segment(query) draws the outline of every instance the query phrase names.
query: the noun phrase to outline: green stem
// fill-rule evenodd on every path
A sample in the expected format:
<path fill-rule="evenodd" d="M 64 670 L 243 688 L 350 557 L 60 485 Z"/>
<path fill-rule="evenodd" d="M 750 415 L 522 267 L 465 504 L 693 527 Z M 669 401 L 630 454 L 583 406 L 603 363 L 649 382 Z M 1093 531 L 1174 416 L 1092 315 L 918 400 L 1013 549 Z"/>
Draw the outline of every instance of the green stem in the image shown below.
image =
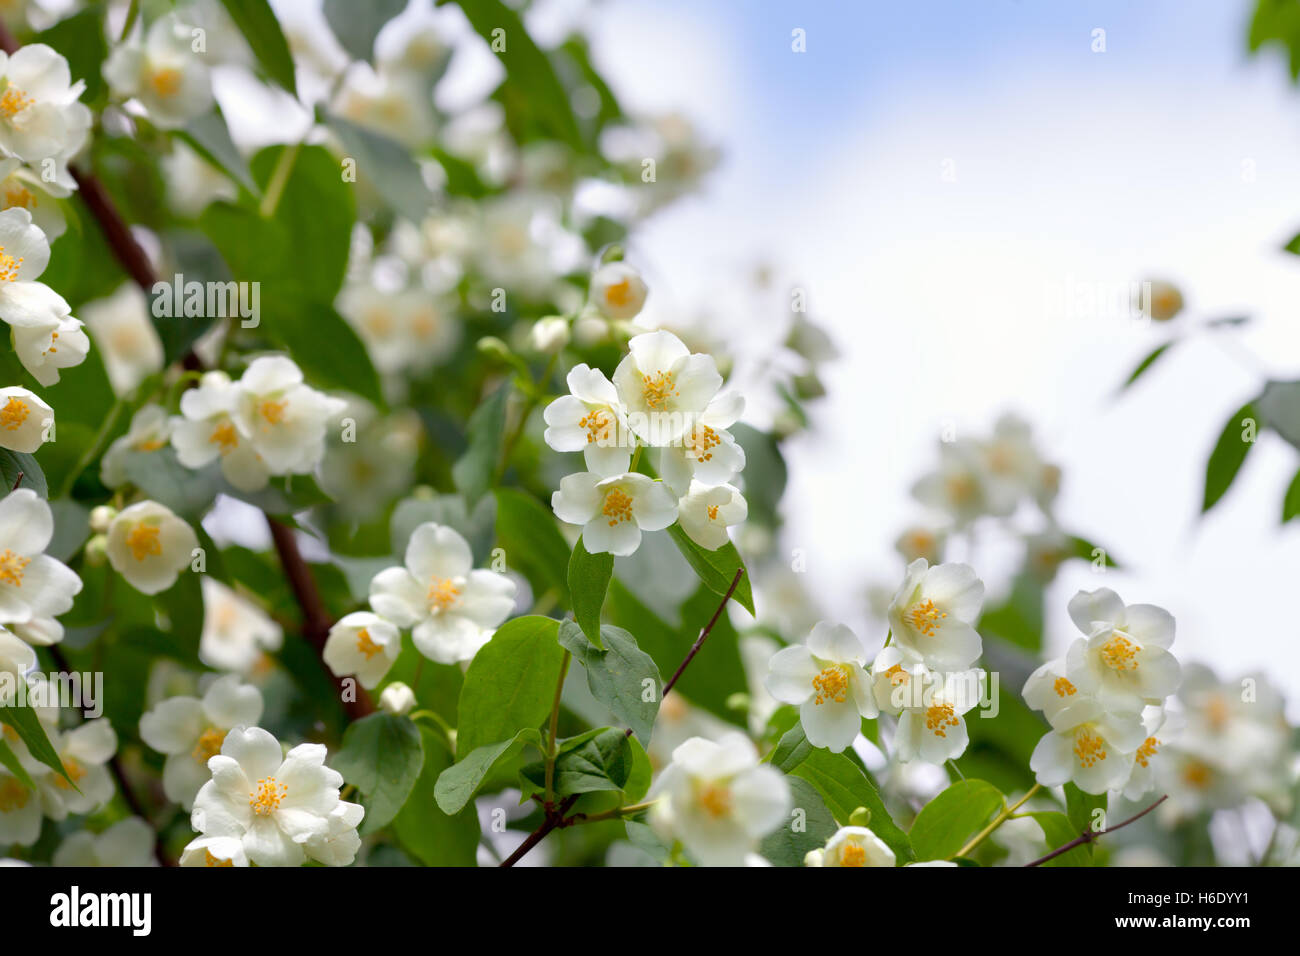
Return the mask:
<path fill-rule="evenodd" d="M 545 762 L 545 797 L 544 804 L 549 810 L 554 800 L 554 770 L 558 745 L 558 721 L 563 687 L 572 656 L 567 649 L 564 654 L 561 668 L 554 695 L 549 721 L 549 729 Z"/>
<path fill-rule="evenodd" d="M 597 822 L 613 819 L 617 819 L 635 814 L 650 808 L 658 801 L 654 800 L 636 804 L 619 807 L 591 815 L 579 814 L 572 817 L 573 825 Z"/>
<path fill-rule="evenodd" d="M 284 147 L 278 158 L 259 207 L 259 214 L 264 218 L 271 218 L 275 213 L 302 145 L 301 141 Z"/>
<path fill-rule="evenodd" d="M 119 39 L 119 43 L 126 41 L 130 34 L 138 18 L 140 10 L 140 5 L 139 0 L 131 0 L 125 21 Z"/>
<path fill-rule="evenodd" d="M 559 358 L 559 353 L 552 355 L 539 379 L 534 382 L 527 402 L 514 429 L 504 444 L 501 458 L 496 471 L 494 484 L 499 484 L 504 474 L 516 446 L 521 438 L 531 416 L 540 402 L 541 396 L 541 389 L 550 379 Z"/>
<path fill-rule="evenodd" d="M 1009 807 L 1005 806 L 988 826 L 981 831 L 957 852 L 953 857 L 964 857 L 977 846 L 1041 789 L 1041 785 L 1037 783 L 1018 801 Z"/>

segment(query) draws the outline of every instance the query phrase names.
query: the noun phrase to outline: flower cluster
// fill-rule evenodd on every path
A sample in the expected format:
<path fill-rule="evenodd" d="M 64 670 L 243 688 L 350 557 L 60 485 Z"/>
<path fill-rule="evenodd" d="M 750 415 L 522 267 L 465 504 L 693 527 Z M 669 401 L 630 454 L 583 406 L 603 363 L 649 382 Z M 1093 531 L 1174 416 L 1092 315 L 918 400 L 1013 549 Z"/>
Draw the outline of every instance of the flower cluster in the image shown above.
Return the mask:
<path fill-rule="evenodd" d="M 1095 794 L 1121 790 L 1132 800 L 1153 788 L 1155 759 L 1163 741 L 1155 735 L 1165 726 L 1165 700 L 1180 687 L 1181 666 L 1169 650 L 1174 639 L 1175 619 L 1164 609 L 1148 604 L 1126 605 L 1114 591 L 1103 588 L 1076 594 L 1069 603 L 1069 615 L 1084 636 L 1073 641 L 1062 659 L 1050 661 L 1034 671 L 1022 692 L 1029 706 L 1042 712 L 1052 727 L 1034 749 L 1029 766 L 1040 784 L 1053 787 L 1072 780 L 1082 791 Z"/>

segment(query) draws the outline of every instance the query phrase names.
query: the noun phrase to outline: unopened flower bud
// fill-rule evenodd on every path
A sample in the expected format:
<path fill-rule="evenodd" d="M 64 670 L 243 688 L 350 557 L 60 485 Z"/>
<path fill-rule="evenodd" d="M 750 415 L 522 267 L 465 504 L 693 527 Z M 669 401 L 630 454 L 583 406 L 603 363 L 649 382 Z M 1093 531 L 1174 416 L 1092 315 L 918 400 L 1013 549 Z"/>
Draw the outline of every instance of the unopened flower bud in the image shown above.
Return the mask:
<path fill-rule="evenodd" d="M 117 514 L 117 510 L 107 505 L 101 505 L 92 509 L 89 519 L 90 530 L 98 535 L 106 533 L 110 524 Z"/>
<path fill-rule="evenodd" d="M 570 331 L 568 322 L 565 318 L 558 316 L 548 316 L 537 321 L 532 327 L 530 335 L 531 344 L 534 349 L 545 354 L 553 354 L 558 352 L 570 341 Z"/>
<path fill-rule="evenodd" d="M 407 684 L 400 682 L 394 682 L 385 687 L 380 696 L 379 706 L 382 711 L 397 716 L 405 715 L 415 708 L 417 701 L 414 692 Z"/>

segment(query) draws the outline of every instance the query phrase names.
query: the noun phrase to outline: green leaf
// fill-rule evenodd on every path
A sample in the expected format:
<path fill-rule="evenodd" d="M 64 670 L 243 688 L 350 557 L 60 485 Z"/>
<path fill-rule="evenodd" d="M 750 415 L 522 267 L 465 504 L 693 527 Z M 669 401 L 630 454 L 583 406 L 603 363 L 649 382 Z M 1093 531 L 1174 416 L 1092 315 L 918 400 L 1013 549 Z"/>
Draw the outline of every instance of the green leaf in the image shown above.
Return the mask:
<path fill-rule="evenodd" d="M 629 741 L 622 729 L 605 728 L 580 735 L 573 744 L 563 740 L 557 751 L 553 784 L 554 792 L 560 796 L 601 791 L 622 791 L 632 774 L 634 757 Z M 525 765 L 521 772 L 524 781 L 534 786 L 534 792 L 543 792 L 545 787 L 545 765 L 541 760 Z"/>
<path fill-rule="evenodd" d="M 463 758 L 478 748 L 512 739 L 520 730 L 539 727 L 549 715 L 565 652 L 557 640 L 559 621 L 539 616 L 525 616 L 506 622 L 478 652 L 467 669 L 458 704 L 457 755 Z"/>
<path fill-rule="evenodd" d="M 1071 553 L 1074 557 L 1091 562 L 1095 562 L 1100 558 L 1106 568 L 1117 569 L 1121 566 L 1113 558 L 1110 550 L 1099 546 L 1089 540 L 1079 536 L 1069 536 L 1068 540 Z"/>
<path fill-rule="evenodd" d="M 1282 521 L 1285 523 L 1300 514 L 1300 471 L 1297 472 L 1288 487 L 1284 498 L 1282 512 Z"/>
<path fill-rule="evenodd" d="M 49 739 L 33 708 L 28 704 L 11 704 L 0 708 L 0 723 L 8 725 L 14 729 L 27 748 L 32 757 L 59 774 L 75 787 L 75 783 L 67 773 L 58 754 Z"/>
<path fill-rule="evenodd" d="M 745 570 L 744 562 L 733 543 L 729 542 L 713 551 L 704 548 L 691 539 L 679 523 L 674 523 L 668 530 L 677 547 L 706 586 L 716 594 L 723 595 L 727 593 L 738 570 Z M 751 614 L 755 614 L 751 583 L 747 572 L 742 575 L 733 595 L 734 599 Z"/>
<path fill-rule="evenodd" d="M 148 498 L 166 506 L 181 516 L 195 520 L 211 505 L 217 494 L 220 482 L 218 464 L 194 471 L 180 464 L 172 447 L 167 446 L 153 451 L 129 450 L 122 455 L 122 467 L 126 478 Z"/>
<path fill-rule="evenodd" d="M 541 735 L 536 728 L 529 727 L 519 730 L 513 737 L 500 742 L 477 747 L 456 763 L 441 773 L 437 780 L 434 793 L 438 807 L 447 815 L 456 814 L 468 804 L 494 766 L 515 755 L 527 744 L 541 745 Z"/>
<path fill-rule="evenodd" d="M 774 437 L 742 423 L 737 423 L 730 429 L 747 456 L 743 475 L 745 496 L 749 507 L 749 520 L 774 529 L 779 523 L 779 504 L 787 482 L 788 473 L 779 445 Z"/>
<path fill-rule="evenodd" d="M 558 529 L 553 514 L 531 495 L 516 489 L 496 489 L 495 496 L 497 504 L 495 525 L 498 546 L 504 549 L 507 564 L 525 574 L 537 594 L 553 589 L 562 605 L 569 603 L 569 591 L 565 571 L 569 558 L 569 549 Z"/>
<path fill-rule="evenodd" d="M 838 829 L 838 824 L 814 786 L 803 779 L 793 777 L 789 778 L 792 794 L 794 812 L 783 826 L 763 839 L 758 852 L 776 866 L 801 867 L 808 852 L 823 847 Z"/>
<path fill-rule="evenodd" d="M 15 489 L 15 485 L 20 488 L 28 488 L 36 492 L 39 497 L 48 498 L 48 489 L 44 474 L 40 466 L 31 454 L 12 451 L 7 449 L 0 449 L 0 498 Z M 21 483 L 18 482 L 21 474 Z"/>
<path fill-rule="evenodd" d="M 102 75 L 102 66 L 108 54 L 103 25 L 103 15 L 99 10 L 87 9 L 59 21 L 33 38 L 31 42 L 47 44 L 67 59 L 72 81 L 83 80 L 86 85 L 82 100 L 89 104 L 96 101 L 107 91 Z"/>
<path fill-rule="evenodd" d="M 1097 831 L 1106 827 L 1106 813 L 1108 805 L 1108 794 L 1093 795 L 1083 792 L 1074 783 L 1065 783 L 1064 790 L 1066 798 L 1068 819 L 1075 832 L 1073 836 L 1078 836 L 1084 830 Z M 1100 816 L 1096 813 L 1100 810 Z"/>
<path fill-rule="evenodd" d="M 1300 450 L 1300 381 L 1270 381 L 1254 404 L 1259 414 L 1268 427 L 1294 447 Z"/>
<path fill-rule="evenodd" d="M 644 744 L 648 742 L 658 713 L 662 684 L 660 672 L 653 658 L 640 649 L 632 635 L 620 628 L 607 625 L 600 629 L 603 640 L 600 646 L 591 642 L 580 627 L 572 621 L 566 621 L 559 627 L 558 640 L 586 670 L 588 686 L 594 698 L 608 708 L 615 718 L 627 724 Z"/>
<path fill-rule="evenodd" d="M 226 122 L 220 108 L 216 107 L 211 111 L 193 120 L 184 128 L 175 134 L 181 138 L 204 159 L 256 196 L 261 196 L 261 190 L 255 182 L 247 162 L 233 142 Z"/>
<path fill-rule="evenodd" d="M 365 832 L 372 832 L 393 820 L 409 797 L 423 766 L 424 756 L 420 735 L 413 722 L 405 716 L 378 713 L 369 715 L 350 725 L 344 735 L 341 748 L 334 757 L 333 766 L 350 783 L 365 795 L 366 814 L 364 824 Z"/>
<path fill-rule="evenodd" d="M 909 832 L 912 847 L 919 861 L 945 860 L 956 855 L 968 840 L 984 827 L 1004 805 L 1004 797 L 997 788 L 983 780 L 960 780 L 940 793 L 921 809 Z"/>
<path fill-rule="evenodd" d="M 1066 815 L 1053 811 L 1041 811 L 1027 814 L 1039 823 L 1044 833 L 1046 849 L 1044 854 L 1067 844 L 1080 836 L 1080 830 L 1075 828 Z M 1084 844 L 1041 865 L 1047 867 L 1071 867 L 1092 865 L 1091 844 Z"/>
<path fill-rule="evenodd" d="M 1170 341 L 1161 345 L 1144 357 L 1127 378 L 1121 387 L 1121 391 L 1129 387 L 1155 364 L 1174 343 Z"/>
<path fill-rule="evenodd" d="M 441 774 L 452 765 L 452 754 L 437 733 L 422 727 L 421 734 L 424 757 L 421 773 L 403 807 L 393 821 L 392 828 L 404 848 L 428 866 L 475 866 L 477 848 L 480 838 L 480 828 L 476 811 L 473 805 L 466 806 L 454 815 L 445 815 L 437 805 L 435 795 L 436 784 Z"/>
<path fill-rule="evenodd" d="M 273 323 L 268 321 L 265 332 L 286 348 L 296 363 L 301 367 L 308 382 L 317 388 L 344 390 L 363 397 L 382 408 L 385 404 L 380 380 L 362 341 L 352 327 L 330 306 L 319 303 L 308 303 L 278 315 Z"/>
<path fill-rule="evenodd" d="M 293 61 L 288 44 L 277 20 L 267 0 L 222 0 L 223 5 L 247 41 L 257 60 L 270 78 L 290 93 L 297 96 Z"/>
<path fill-rule="evenodd" d="M 573 610 L 577 623 L 590 641 L 600 647 L 601 612 L 613 571 L 614 557 L 608 553 L 593 555 L 586 550 L 580 536 L 575 545 L 568 563 L 567 580 Z"/>
<path fill-rule="evenodd" d="M 770 758 L 772 765 L 786 773 L 803 779 L 815 787 L 840 825 L 848 825 L 853 812 L 859 807 L 866 807 L 871 813 L 870 829 L 895 851 L 900 864 L 917 859 L 907 834 L 900 829 L 889 814 L 876 788 L 860 767 L 844 753 L 836 754 L 808 743 L 801 726 L 796 725 L 782 737 Z"/>
<path fill-rule="evenodd" d="M 483 400 L 468 421 L 468 449 L 453 465 L 452 474 L 456 487 L 464 496 L 469 507 L 473 507 L 491 485 L 500 455 L 504 430 L 506 403 L 510 388 L 508 382 Z"/>
<path fill-rule="evenodd" d="M 22 765 L 17 756 L 7 742 L 0 736 L 0 763 L 30 791 L 35 791 L 36 785 L 28 772 Z"/>
<path fill-rule="evenodd" d="M 392 211 L 413 222 L 419 222 L 432 204 L 433 197 L 408 149 L 392 139 L 323 110 L 320 118 L 334 131 L 346 156 L 354 160 L 361 180 L 373 186 Z"/>
<path fill-rule="evenodd" d="M 343 48 L 355 59 L 373 62 L 374 43 L 383 26 L 406 7 L 408 0 L 324 0 L 323 11 L 326 19 Z"/>
<path fill-rule="evenodd" d="M 1207 462 L 1202 512 L 1206 512 L 1216 504 L 1228 490 L 1254 444 L 1252 440 L 1247 440 L 1244 433 L 1248 428 L 1253 439 L 1258 426 L 1259 415 L 1253 402 L 1248 402 L 1230 417 L 1223 429 Z"/>

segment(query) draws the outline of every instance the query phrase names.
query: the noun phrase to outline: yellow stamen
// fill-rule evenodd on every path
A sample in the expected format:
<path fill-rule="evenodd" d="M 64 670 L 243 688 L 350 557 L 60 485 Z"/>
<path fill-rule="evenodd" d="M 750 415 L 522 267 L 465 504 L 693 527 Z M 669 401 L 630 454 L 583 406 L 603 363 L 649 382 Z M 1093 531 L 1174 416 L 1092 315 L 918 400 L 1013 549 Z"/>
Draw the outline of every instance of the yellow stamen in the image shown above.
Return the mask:
<path fill-rule="evenodd" d="M 229 859 L 222 860 L 214 856 L 209 849 L 205 848 L 205 858 L 204 863 L 205 867 L 233 867 L 233 860 Z"/>
<path fill-rule="evenodd" d="M 255 791 L 249 792 L 249 805 L 255 815 L 269 815 L 277 809 L 287 794 L 287 785 L 279 784 L 275 777 L 266 777 L 257 781 Z"/>
<path fill-rule="evenodd" d="M 216 444 L 220 446 L 220 453 L 224 455 L 235 449 L 239 443 L 238 433 L 232 422 L 224 421 L 214 428 L 209 439 L 209 444 Z"/>
<path fill-rule="evenodd" d="M 602 509 L 602 514 L 609 518 L 608 525 L 612 527 L 620 523 L 633 521 L 632 510 L 633 499 L 617 487 L 607 493 Z"/>
<path fill-rule="evenodd" d="M 210 758 L 220 753 L 225 736 L 225 732 L 214 727 L 208 727 L 200 736 L 192 752 L 193 759 L 201 765 L 206 765 Z"/>
<path fill-rule="evenodd" d="M 910 675 L 902 668 L 901 664 L 895 664 L 884 672 L 886 677 L 890 680 L 891 686 L 896 687 L 906 684 L 910 681 Z"/>
<path fill-rule="evenodd" d="M 1138 669 L 1139 664 L 1136 655 L 1139 647 L 1120 634 L 1115 634 L 1100 649 L 1103 662 L 1114 671 L 1121 672 Z"/>
<path fill-rule="evenodd" d="M 930 705 L 926 711 L 926 728 L 938 737 L 946 738 L 947 728 L 959 726 L 960 721 L 956 715 L 953 705 L 948 703 Z"/>
<path fill-rule="evenodd" d="M 848 685 L 848 676 L 846 671 L 842 666 L 834 665 L 825 668 L 813 678 L 812 683 L 815 693 L 815 705 L 821 705 L 830 699 L 840 704 L 846 700 Z"/>
<path fill-rule="evenodd" d="M 719 505 L 709 505 L 707 508 L 707 512 L 710 520 L 717 520 L 718 518 Z"/>
<path fill-rule="evenodd" d="M 6 813 L 23 808 L 28 802 L 29 794 L 26 788 L 15 778 L 7 777 L 0 785 L 0 813 Z"/>
<path fill-rule="evenodd" d="M 688 452 L 695 460 L 706 462 L 711 460 L 713 456 L 712 449 L 720 444 L 721 440 L 714 429 L 705 425 L 697 425 L 686 440 L 686 448 Z"/>
<path fill-rule="evenodd" d="M 33 104 L 33 99 L 25 94 L 23 90 L 13 86 L 8 86 L 0 97 L 0 116 L 10 120 Z"/>
<path fill-rule="evenodd" d="M 38 202 L 34 194 L 19 183 L 7 183 L 4 188 L 4 208 L 22 208 L 30 210 L 37 206 Z"/>
<path fill-rule="evenodd" d="M 4 246 L 0 246 L 0 282 L 8 282 L 17 280 L 24 257 L 15 257 L 7 253 Z M 53 333 L 52 337 L 57 339 L 57 333 Z"/>
<path fill-rule="evenodd" d="M 1087 769 L 1093 766 L 1099 761 L 1105 760 L 1107 756 L 1105 741 L 1088 727 L 1084 727 L 1076 733 L 1074 752 L 1080 764 Z"/>
<path fill-rule="evenodd" d="M 911 627 L 927 637 L 934 637 L 943 620 L 947 617 L 946 612 L 941 612 L 931 599 L 915 604 L 909 608 L 904 617 Z"/>
<path fill-rule="evenodd" d="M 606 301 L 611 305 L 618 307 L 626 306 L 630 301 L 631 297 L 631 288 L 629 279 L 625 278 L 624 279 L 607 287 L 605 294 Z"/>
<path fill-rule="evenodd" d="M 1160 741 L 1153 736 L 1147 738 L 1137 751 L 1136 762 L 1144 768 L 1148 767 L 1149 760 L 1156 755 Z"/>
<path fill-rule="evenodd" d="M 585 429 L 587 433 L 587 443 L 591 444 L 608 441 L 613 420 L 613 416 L 601 408 L 591 411 L 585 416 L 579 420 L 579 427 Z"/>
<path fill-rule="evenodd" d="M 1058 696 L 1064 698 L 1064 697 L 1074 695 L 1077 691 L 1076 687 L 1065 677 L 1058 677 L 1054 683 L 1053 687 Z"/>
<path fill-rule="evenodd" d="M 0 582 L 17 587 L 22 587 L 25 568 L 30 564 L 31 558 L 21 556 L 6 548 L 0 555 Z"/>
<path fill-rule="evenodd" d="M 382 651 L 382 647 L 374 642 L 367 629 L 363 628 L 357 632 L 357 650 L 369 660 Z"/>
<path fill-rule="evenodd" d="M 262 418 L 270 425 L 278 425 L 283 423 L 288 400 L 275 401 L 267 399 L 259 405 L 258 411 Z"/>
<path fill-rule="evenodd" d="M 128 534 L 125 542 L 136 561 L 142 561 L 150 555 L 159 555 L 163 552 L 159 538 L 160 530 L 157 525 L 137 524 Z"/>
<path fill-rule="evenodd" d="M 698 802 L 713 818 L 720 818 L 730 813 L 731 803 L 731 795 L 729 790 L 724 784 L 708 783 L 699 791 Z"/>
<path fill-rule="evenodd" d="M 160 97 L 169 98 L 173 96 L 179 91 L 182 80 L 182 74 L 178 69 L 169 67 L 158 70 L 152 72 L 149 78 L 149 83 L 154 92 Z"/>
<path fill-rule="evenodd" d="M 432 578 L 427 594 L 427 600 L 430 606 L 431 610 L 444 611 L 450 608 L 459 597 L 461 590 L 451 578 Z"/>
<path fill-rule="evenodd" d="M 87 770 L 79 761 L 66 755 L 60 755 L 68 777 L 71 778 L 72 784 L 61 775 L 55 775 L 54 780 L 55 785 L 64 790 L 71 790 L 73 784 L 78 783 L 87 775 Z"/>
<path fill-rule="evenodd" d="M 842 849 L 840 855 L 840 867 L 866 867 L 866 857 L 865 848 L 856 844 L 846 844 Z"/>
<path fill-rule="evenodd" d="M 674 383 L 674 377 L 672 372 L 659 372 L 654 375 L 643 375 L 643 392 L 645 403 L 650 409 L 661 410 L 666 409 L 671 399 L 679 394 Z"/>

